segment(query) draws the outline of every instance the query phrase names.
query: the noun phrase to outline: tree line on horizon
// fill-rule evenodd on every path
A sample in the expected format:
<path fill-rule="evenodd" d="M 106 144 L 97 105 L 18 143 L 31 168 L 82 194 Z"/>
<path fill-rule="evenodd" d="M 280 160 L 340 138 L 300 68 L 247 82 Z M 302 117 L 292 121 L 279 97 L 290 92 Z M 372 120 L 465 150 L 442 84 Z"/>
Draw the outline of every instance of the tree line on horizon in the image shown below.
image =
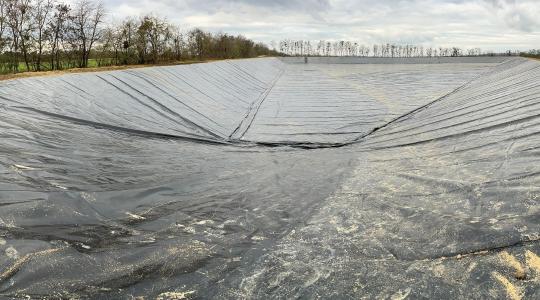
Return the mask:
<path fill-rule="evenodd" d="M 82 68 L 115 65 L 173 63 L 181 61 L 256 57 L 264 55 L 271 56 L 339 56 L 414 57 L 499 55 L 492 52 L 485 52 L 478 48 L 470 49 L 434 47 L 411 45 L 386 44 L 367 46 L 352 41 L 327 41 L 283 40 L 279 44 L 273 43 L 273 49 L 242 36 L 223 33 L 211 33 L 197 28 L 188 30 L 171 23 L 164 18 L 150 14 L 142 17 L 128 17 L 118 22 L 106 23 L 106 7 L 96 0 L 80 0 L 71 6 L 61 0 L 0 0 L 0 73 L 13 73 L 25 71 L 59 70 L 78 67 Z M 532 50 L 521 55 L 539 56 L 539 50 Z M 515 51 L 504 54 L 516 55 Z"/>
<path fill-rule="evenodd" d="M 422 45 L 408 45 L 392 44 L 388 43 L 384 44 L 375 44 L 371 46 L 364 45 L 357 42 L 347 41 L 329 41 L 321 40 L 317 41 L 303 40 L 281 40 L 277 46 L 274 42 L 274 47 L 278 48 L 279 52 L 289 56 L 343 56 L 366 57 L 390 57 L 394 58 L 421 57 L 434 57 L 481 56 L 506 55 L 519 55 L 519 52 L 509 50 L 503 53 L 495 53 L 492 51 L 484 51 L 480 48 L 463 49 L 458 47 L 426 47 Z"/>
<path fill-rule="evenodd" d="M 531 50 L 524 52 L 521 53 L 521 56 L 528 57 L 536 58 L 540 58 L 540 49 L 531 49 Z"/>
<path fill-rule="evenodd" d="M 236 36 L 223 33 L 212 34 L 197 28 L 186 31 L 163 18 L 152 15 L 140 17 L 129 17 L 115 24 L 105 23 L 106 11 L 105 6 L 100 2 L 89 0 L 80 0 L 72 6 L 60 0 L 0 0 L 0 73 L 28 71 L 55 70 L 113 65 L 170 63 L 185 60 L 198 60 L 254 57 L 264 55 L 279 55 L 276 51 L 271 50 L 264 44 L 255 42 L 240 35 Z"/>

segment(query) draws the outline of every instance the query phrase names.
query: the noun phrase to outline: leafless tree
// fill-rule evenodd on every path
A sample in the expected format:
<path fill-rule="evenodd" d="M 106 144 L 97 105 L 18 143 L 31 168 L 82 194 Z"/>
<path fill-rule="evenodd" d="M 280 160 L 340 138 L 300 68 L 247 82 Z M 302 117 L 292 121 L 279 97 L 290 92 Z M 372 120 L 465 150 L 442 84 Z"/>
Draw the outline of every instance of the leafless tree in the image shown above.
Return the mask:
<path fill-rule="evenodd" d="M 151 15 L 143 17 L 141 20 L 137 30 L 137 47 L 139 54 L 139 62 L 144 63 L 148 61 L 152 63 L 159 63 L 159 54 L 163 52 L 171 36 L 169 27 L 165 20 Z"/>
<path fill-rule="evenodd" d="M 60 69 L 62 68 L 60 59 L 61 45 L 64 38 L 66 34 L 67 28 L 67 22 L 69 21 L 70 9 L 68 5 L 60 3 L 54 7 L 54 13 L 52 17 L 49 21 L 47 30 L 48 30 L 49 43 L 51 54 L 51 69 Z"/>
<path fill-rule="evenodd" d="M 0 72 L 28 70 L 57 69 L 73 67 L 88 67 L 90 57 L 96 58 L 99 65 L 107 64 L 158 63 L 164 61 L 179 60 L 185 58 L 192 59 L 253 57 L 258 55 L 279 54 L 262 44 L 258 44 L 244 37 L 225 34 L 213 34 L 199 29 L 183 34 L 180 29 L 161 18 L 152 16 L 139 19 L 129 18 L 120 23 L 107 26 L 104 22 L 104 6 L 94 0 L 81 0 L 73 5 L 73 9 L 62 0 L 0 0 Z M 309 55 L 313 54 L 313 48 L 308 40 L 304 42 L 296 48 Z M 18 68 L 22 60 L 25 64 L 26 68 Z"/>
<path fill-rule="evenodd" d="M 137 61 L 135 54 L 137 50 L 136 40 L 137 26 L 137 21 L 133 18 L 126 18 L 122 23 L 117 33 L 120 36 L 116 38 L 120 44 L 120 48 L 122 49 L 122 57 L 120 60 L 121 64 L 135 63 Z"/>
<path fill-rule="evenodd" d="M 16 52 L 20 50 L 22 52 L 27 71 L 30 70 L 29 57 L 30 37 L 32 28 L 31 17 L 31 0 L 6 0 L 6 6 L 7 24 L 11 31 L 12 41 L 12 51 Z M 18 69 L 18 55 L 15 53 L 13 60 L 13 68 Z"/>
<path fill-rule="evenodd" d="M 200 59 L 205 55 L 204 43 L 205 41 L 205 34 L 201 29 L 197 28 L 196 28 L 189 32 L 188 40 L 190 45 L 190 50 L 192 54 Z"/>
<path fill-rule="evenodd" d="M 33 16 L 34 26 L 37 57 L 36 60 L 36 70 L 41 70 L 41 65 L 42 61 L 43 51 L 46 41 L 47 28 L 46 27 L 49 20 L 50 14 L 54 6 L 53 0 L 35 0 L 32 11 L 33 11 Z"/>
<path fill-rule="evenodd" d="M 7 38 L 5 34 L 6 29 L 7 15 L 6 0 L 0 0 L 0 53 L 3 51 L 7 43 Z"/>
<path fill-rule="evenodd" d="M 120 34 L 118 34 L 118 26 L 107 26 L 103 31 L 101 40 L 99 44 L 96 48 L 97 52 L 100 54 L 98 58 L 98 65 L 109 64 L 110 57 L 109 57 L 112 52 L 114 56 L 114 64 L 118 64 L 119 59 L 120 41 L 119 43 Z"/>
<path fill-rule="evenodd" d="M 322 56 L 358 56 L 365 57 L 369 56 L 378 57 L 407 58 L 416 57 L 463 56 L 464 54 L 476 56 L 485 54 L 478 48 L 464 50 L 457 47 L 438 47 L 440 48 L 426 47 L 422 45 L 415 45 L 407 44 L 403 45 L 387 43 L 381 44 L 374 44 L 371 48 L 355 42 L 349 41 L 336 41 L 332 42 L 321 40 L 314 42 L 307 40 L 284 40 L 279 43 L 279 51 L 284 54 L 291 56 L 303 56 L 307 55 Z M 505 55 L 516 55 L 516 51 L 508 51 Z"/>
<path fill-rule="evenodd" d="M 171 36 L 166 21 L 156 17 L 148 19 L 150 20 L 150 26 L 147 32 L 147 39 L 150 46 L 152 61 L 154 63 L 158 63 L 159 59 L 159 53 L 162 53 L 164 48 Z"/>
<path fill-rule="evenodd" d="M 71 16 L 73 35 L 72 41 L 79 50 L 80 52 L 80 67 L 88 67 L 88 63 L 91 51 L 97 40 L 101 37 L 102 31 L 101 25 L 102 25 L 105 14 L 104 6 L 101 2 L 97 3 L 92 2 L 89 0 L 81 0 L 76 3 Z"/>
<path fill-rule="evenodd" d="M 173 26 L 170 30 L 172 35 L 173 43 L 173 47 L 174 59 L 178 61 L 181 60 L 182 56 L 182 49 L 184 49 L 185 45 L 184 40 L 184 36 L 179 27 L 175 26 Z M 226 49 L 223 50 L 226 51 Z"/>

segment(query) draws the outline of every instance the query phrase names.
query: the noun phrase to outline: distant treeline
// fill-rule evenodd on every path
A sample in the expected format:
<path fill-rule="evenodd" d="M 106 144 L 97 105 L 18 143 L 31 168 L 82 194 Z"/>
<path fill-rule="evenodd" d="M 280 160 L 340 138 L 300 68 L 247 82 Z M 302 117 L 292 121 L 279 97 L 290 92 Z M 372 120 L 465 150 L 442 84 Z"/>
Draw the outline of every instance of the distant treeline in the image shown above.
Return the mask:
<path fill-rule="evenodd" d="M 522 56 L 527 57 L 540 58 L 540 49 L 533 49 L 526 52 L 522 52 L 521 55 Z"/>
<path fill-rule="evenodd" d="M 293 56 L 344 56 L 373 57 L 427 57 L 450 56 L 464 56 L 507 55 L 519 55 L 519 52 L 509 50 L 503 53 L 495 53 L 491 51 L 484 51 L 480 48 L 464 49 L 457 47 L 425 47 L 420 45 L 378 44 L 367 46 L 356 42 L 346 41 L 329 41 L 283 40 L 276 45 L 280 52 L 286 55 Z"/>
<path fill-rule="evenodd" d="M 153 64 L 195 59 L 200 60 L 211 59 L 255 57 L 262 55 L 278 55 L 263 44 L 255 42 L 242 36 L 235 36 L 222 33 L 212 34 L 199 29 L 186 31 L 160 17 L 150 15 L 139 18 L 128 18 L 118 24 L 105 24 L 106 11 L 103 4 L 89 0 L 80 0 L 72 6 L 56 0 L 0 0 L 0 72 L 8 72 L 52 70 L 80 67 L 127 64 Z"/>

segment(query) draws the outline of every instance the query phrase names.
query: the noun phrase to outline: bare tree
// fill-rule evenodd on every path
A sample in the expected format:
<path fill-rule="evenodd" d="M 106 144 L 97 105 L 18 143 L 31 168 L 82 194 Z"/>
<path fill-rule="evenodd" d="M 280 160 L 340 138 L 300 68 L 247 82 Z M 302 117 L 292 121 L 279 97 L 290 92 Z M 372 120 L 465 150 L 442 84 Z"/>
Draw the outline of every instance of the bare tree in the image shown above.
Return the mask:
<path fill-rule="evenodd" d="M 202 59 L 205 54 L 204 43 L 205 37 L 205 33 L 200 29 L 196 28 L 189 32 L 189 40 L 190 48 L 192 55 L 196 56 L 200 59 Z"/>
<path fill-rule="evenodd" d="M 41 70 L 45 68 L 58 69 L 75 66 L 88 67 L 90 57 L 98 59 L 99 65 L 105 64 L 156 63 L 163 61 L 177 61 L 184 58 L 195 58 L 200 59 L 253 57 L 261 55 L 278 55 L 277 51 L 270 50 L 266 45 L 254 42 L 244 37 L 225 34 L 214 34 L 198 29 L 183 35 L 179 29 L 162 18 L 151 16 L 141 19 L 128 18 L 119 25 L 104 26 L 104 7 L 95 0 L 78 0 L 73 9 L 62 0 L 0 0 L 0 71 Z M 290 41 L 279 45 L 294 53 L 312 55 L 316 52 L 310 41 Z M 352 44 L 346 44 L 347 53 L 354 52 Z M 23 61 L 27 68 L 20 66 Z"/>
<path fill-rule="evenodd" d="M 12 52 L 14 52 L 13 61 L 12 60 L 14 72 L 18 70 L 18 50 L 22 52 L 27 71 L 30 70 L 29 55 L 30 37 L 32 28 L 31 19 L 31 0 L 6 0 L 6 6 L 7 24 L 11 31 L 12 39 Z"/>
<path fill-rule="evenodd" d="M 168 27 L 165 20 L 155 17 L 147 17 L 149 22 L 149 27 L 147 33 L 147 40 L 150 47 L 150 51 L 152 59 L 152 63 L 158 63 L 159 59 L 158 54 L 162 52 L 171 35 Z"/>
<path fill-rule="evenodd" d="M 34 5 L 33 12 L 33 17 L 35 33 L 35 39 L 37 50 L 36 66 L 36 70 L 41 70 L 41 66 L 44 46 L 47 32 L 46 30 L 46 26 L 49 20 L 49 15 L 54 7 L 53 0 L 36 0 Z"/>
<path fill-rule="evenodd" d="M 136 30 L 137 26 L 136 24 L 136 20 L 131 18 L 127 18 L 123 23 L 121 32 L 122 38 L 122 45 L 124 60 L 123 58 L 123 63 L 126 64 L 129 62 L 131 57 L 136 57 L 136 47 L 135 42 Z"/>
<path fill-rule="evenodd" d="M 80 67 L 88 67 L 88 62 L 92 48 L 96 42 L 101 36 L 102 32 L 101 25 L 103 21 L 105 13 L 104 7 L 102 3 L 94 3 L 89 0 L 81 0 L 75 4 L 71 17 L 73 34 L 72 41 L 78 49 L 80 53 Z"/>
<path fill-rule="evenodd" d="M 180 60 L 182 56 L 182 50 L 184 47 L 184 40 L 183 35 L 179 27 L 175 26 L 173 26 L 170 30 L 172 34 L 173 43 L 173 47 L 174 59 L 178 61 L 180 61 Z"/>
<path fill-rule="evenodd" d="M 120 44 L 118 40 L 120 35 L 118 33 L 117 26 L 108 26 L 103 30 L 102 37 L 100 43 L 96 48 L 98 55 L 98 67 L 105 64 L 107 65 L 111 64 L 110 59 L 111 52 L 114 53 L 114 58 L 113 60 L 114 64 L 117 64 L 119 59 L 118 55 Z"/>
<path fill-rule="evenodd" d="M 369 56 L 376 57 L 409 58 L 413 57 L 462 56 L 466 54 L 473 56 L 485 55 L 480 48 L 468 49 L 463 49 L 456 47 L 440 47 L 436 48 L 430 47 L 424 47 L 424 45 L 413 45 L 407 44 L 403 45 L 386 43 L 380 44 L 375 44 L 371 47 L 365 46 L 357 42 L 347 41 L 339 41 L 329 42 L 322 40 L 314 42 L 307 40 L 284 40 L 279 43 L 279 51 L 283 54 L 291 56 L 302 56 L 306 55 L 327 56 L 358 56 L 365 57 Z M 516 55 L 516 51 L 509 51 L 504 55 Z"/>
<path fill-rule="evenodd" d="M 0 54 L 4 49 L 5 47 L 7 42 L 7 38 L 5 35 L 7 18 L 6 5 L 6 0 L 0 0 Z"/>
<path fill-rule="evenodd" d="M 64 38 L 66 34 L 68 19 L 69 21 L 70 7 L 65 4 L 57 4 L 54 8 L 54 13 L 48 24 L 48 29 L 49 43 L 51 54 L 51 69 L 60 69 L 62 68 L 60 60 L 60 47 Z"/>

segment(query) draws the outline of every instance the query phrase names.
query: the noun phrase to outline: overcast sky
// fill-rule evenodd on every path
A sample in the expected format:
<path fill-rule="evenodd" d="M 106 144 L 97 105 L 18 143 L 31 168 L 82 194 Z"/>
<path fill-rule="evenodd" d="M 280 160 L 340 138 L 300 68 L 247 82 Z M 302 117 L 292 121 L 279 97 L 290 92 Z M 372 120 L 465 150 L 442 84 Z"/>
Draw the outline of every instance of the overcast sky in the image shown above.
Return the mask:
<path fill-rule="evenodd" d="M 244 35 L 250 38 L 268 43 L 286 38 L 292 39 L 329 40 L 348 40 L 368 44 L 388 42 L 422 44 L 430 46 L 457 46 L 465 48 L 480 47 L 486 50 L 523 49 L 540 48 L 540 0 L 378 0 L 374 1 L 362 0 L 351 1 L 339 0 L 104 0 L 110 19 L 118 20 L 128 15 L 137 16 L 149 13 L 160 15 L 186 28 L 199 27 L 204 29 Z"/>

